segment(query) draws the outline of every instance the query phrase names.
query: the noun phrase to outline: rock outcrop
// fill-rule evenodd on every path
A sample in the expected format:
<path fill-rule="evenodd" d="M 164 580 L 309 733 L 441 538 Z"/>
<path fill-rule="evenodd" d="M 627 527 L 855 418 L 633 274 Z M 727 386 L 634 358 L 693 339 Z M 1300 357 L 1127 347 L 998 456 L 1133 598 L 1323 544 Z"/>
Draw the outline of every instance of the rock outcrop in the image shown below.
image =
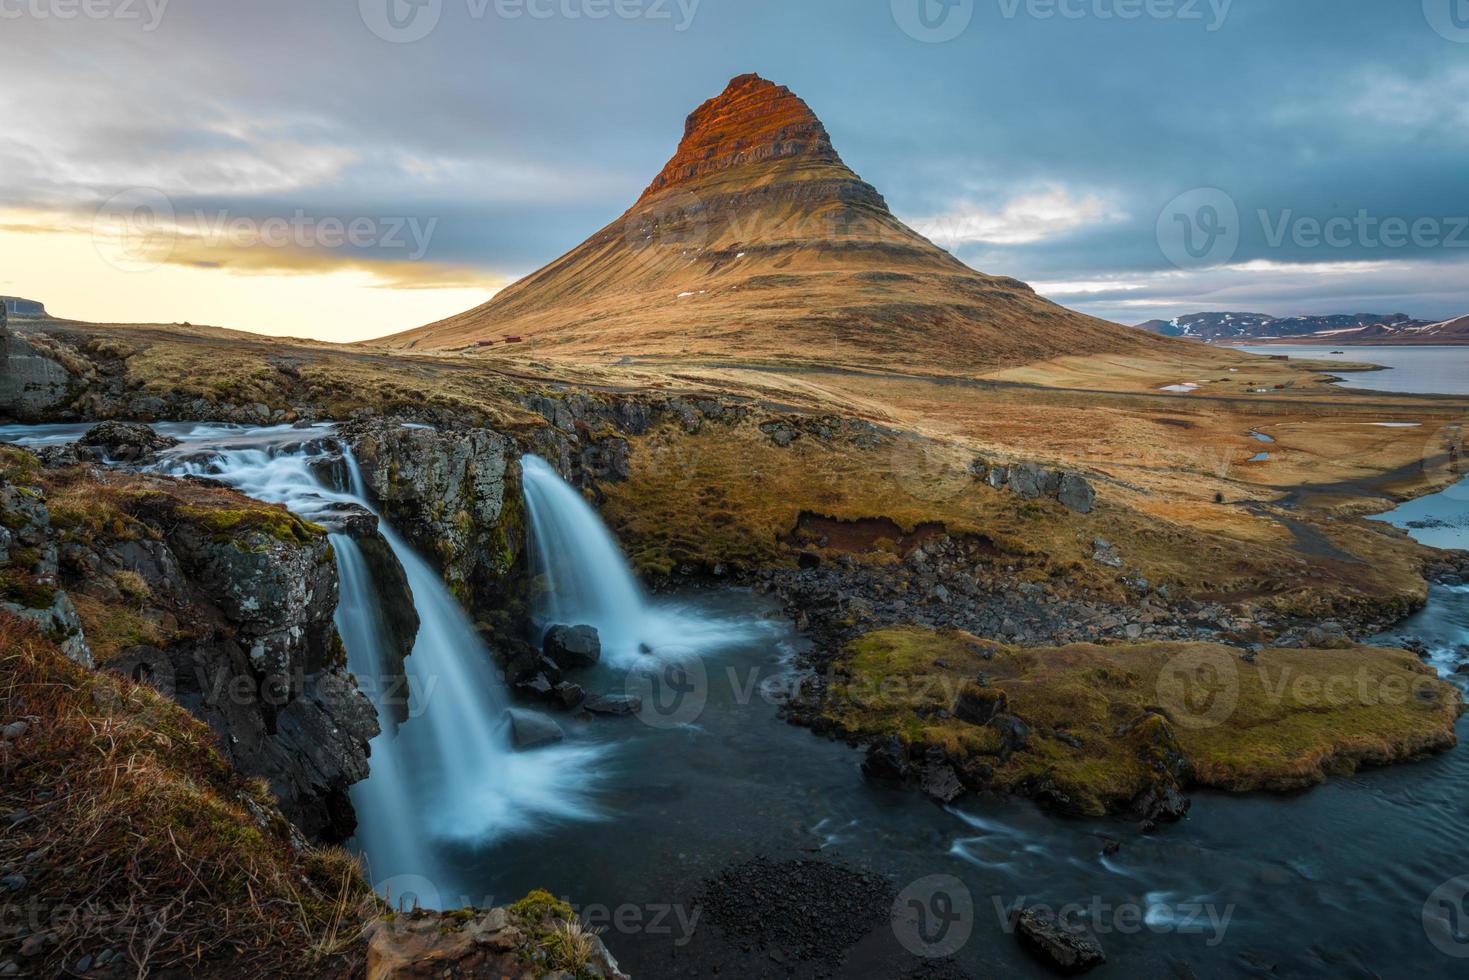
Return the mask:
<path fill-rule="evenodd" d="M 1070 510 L 1084 514 L 1092 513 L 1095 502 L 1095 491 L 1085 477 L 1072 471 L 1047 468 L 1033 462 L 1003 463 L 977 458 L 970 465 L 970 473 L 997 489 L 1006 489 L 1025 499 L 1047 498 L 1057 500 Z"/>
<path fill-rule="evenodd" d="M 69 401 L 77 392 L 80 380 L 43 341 L 28 339 L 4 324 L 0 324 L 0 418 L 8 416 L 27 421 L 39 418 Z"/>
<path fill-rule="evenodd" d="M 448 431 L 376 418 L 353 421 L 342 428 L 341 438 L 351 446 L 367 488 L 385 516 L 404 537 L 438 565 L 451 591 L 470 608 L 482 611 L 503 608 L 519 589 L 509 576 L 524 550 L 522 506 L 518 487 L 517 449 L 510 437 L 486 428 Z"/>
<path fill-rule="evenodd" d="M 414 909 L 378 919 L 368 927 L 367 980 L 437 980 L 443 976 L 465 980 L 530 980 L 542 977 L 573 977 L 594 980 L 629 980 L 598 936 L 580 927 L 570 906 L 543 892 L 535 892 L 510 907 L 445 913 Z"/>
<path fill-rule="evenodd" d="M 367 775 L 368 742 L 379 730 L 374 710 L 350 676 L 333 620 L 338 590 L 336 566 L 324 531 L 280 509 L 198 483 L 81 465 L 43 471 L 35 457 L 15 449 L 0 449 L 5 454 L 0 489 L 0 519 L 8 542 L 1 559 L 6 607 L 40 624 L 72 658 L 146 682 L 169 695 L 216 731 L 222 753 L 241 774 L 265 778 L 285 814 L 307 835 L 333 841 L 350 837 L 356 826 L 347 788 Z"/>

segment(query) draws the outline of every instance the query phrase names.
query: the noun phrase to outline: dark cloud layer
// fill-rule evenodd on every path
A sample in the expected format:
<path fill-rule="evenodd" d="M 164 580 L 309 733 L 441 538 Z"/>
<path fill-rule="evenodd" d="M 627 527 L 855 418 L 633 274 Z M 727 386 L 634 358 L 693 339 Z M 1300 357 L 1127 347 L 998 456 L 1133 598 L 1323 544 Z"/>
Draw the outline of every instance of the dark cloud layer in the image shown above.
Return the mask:
<path fill-rule="evenodd" d="M 1050 285 L 1067 304 L 1127 321 L 1226 304 L 1279 314 L 1394 309 L 1429 318 L 1469 312 L 1469 230 L 1453 236 L 1454 220 L 1469 214 L 1469 43 L 1435 30 L 1421 0 L 1386 3 L 1291 0 L 960 0 L 949 16 L 969 15 L 968 27 L 947 43 L 928 43 L 898 27 L 923 2 L 933 20 L 944 0 L 422 0 L 372 0 L 128 3 L 142 19 L 39 16 L 65 0 L 1 5 L 6 42 L 5 128 L 0 133 L 0 206 L 83 210 L 130 186 L 157 187 L 189 207 L 259 216 L 286 212 L 438 219 L 428 261 L 517 276 L 558 255 L 625 209 L 673 150 L 686 112 L 736 74 L 752 70 L 789 85 L 817 109 L 849 164 L 882 190 L 900 217 L 973 232 L 945 244 L 976 267 Z M 1238 211 L 1238 244 L 1213 257 L 1231 269 L 1178 269 L 1158 240 L 1159 219 L 1181 193 L 1216 187 Z M 1437 222 L 1438 234 L 1391 247 L 1358 229 L 1330 244 L 1312 243 L 1311 223 L 1364 215 L 1370 221 Z M 382 24 L 410 22 L 414 15 L 439 18 L 424 38 L 404 44 L 380 36 Z M 1040 227 L 1026 200 L 1049 208 Z"/>

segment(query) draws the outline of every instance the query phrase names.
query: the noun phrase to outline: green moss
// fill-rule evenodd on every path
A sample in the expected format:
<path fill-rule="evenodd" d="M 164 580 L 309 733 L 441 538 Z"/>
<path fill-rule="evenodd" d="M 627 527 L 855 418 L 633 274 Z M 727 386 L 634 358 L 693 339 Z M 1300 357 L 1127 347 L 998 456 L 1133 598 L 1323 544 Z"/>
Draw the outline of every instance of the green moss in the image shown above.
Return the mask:
<path fill-rule="evenodd" d="M 244 544 L 249 536 L 255 533 L 263 533 L 283 543 L 299 545 L 309 544 L 327 533 L 323 527 L 298 517 L 282 507 L 269 506 L 253 507 L 215 507 L 187 504 L 177 508 L 178 515 L 211 531 L 217 540 Z"/>
<path fill-rule="evenodd" d="M 39 583 L 31 576 L 21 569 L 12 567 L 0 569 L 0 600 L 30 609 L 48 609 L 55 603 L 58 593 L 56 588 Z"/>
<path fill-rule="evenodd" d="M 544 890 L 536 889 L 509 907 L 512 913 L 528 922 L 537 924 L 552 920 L 568 921 L 574 917 L 574 913 L 570 905 Z"/>
<path fill-rule="evenodd" d="M 1120 808 L 1146 790 L 1187 780 L 1228 790 L 1295 789 L 1361 764 L 1391 762 L 1453 745 L 1453 725 L 1463 707 L 1456 691 L 1404 651 L 1357 647 L 1327 650 L 1266 650 L 1253 665 L 1239 659 L 1237 650 L 1216 645 L 1155 643 L 1015 649 L 959 633 L 898 626 L 866 634 L 849 644 L 828 688 L 823 714 L 840 731 L 858 737 L 898 736 L 918 754 L 933 745 L 962 767 L 983 763 L 991 769 L 993 788 L 1046 798 L 1075 814 L 1096 815 Z M 957 697 L 983 674 L 987 696 L 1005 698 L 1001 710 L 1022 720 L 1030 732 L 1025 749 L 1003 752 L 998 728 L 961 721 L 952 715 Z M 1187 707 L 1168 703 L 1169 680 L 1194 663 L 1202 665 L 1189 680 L 1199 704 L 1224 704 L 1226 710 L 1201 725 Z"/>
<path fill-rule="evenodd" d="M 39 460 L 32 454 L 17 447 L 0 445 L 0 482 L 17 483 L 31 481 L 40 470 Z"/>

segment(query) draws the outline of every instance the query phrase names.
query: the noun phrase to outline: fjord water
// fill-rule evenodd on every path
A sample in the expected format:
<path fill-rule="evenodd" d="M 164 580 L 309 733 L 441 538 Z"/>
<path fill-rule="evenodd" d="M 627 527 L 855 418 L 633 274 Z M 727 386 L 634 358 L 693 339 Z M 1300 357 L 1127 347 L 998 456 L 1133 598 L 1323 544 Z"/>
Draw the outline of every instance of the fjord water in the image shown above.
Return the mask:
<path fill-rule="evenodd" d="M 1408 393 L 1469 394 L 1469 345 L 1443 346 L 1384 346 L 1354 345 L 1339 347 L 1305 344 L 1271 344 L 1239 347 L 1250 353 L 1266 355 L 1287 355 L 1294 359 L 1303 359 L 1377 364 L 1387 370 L 1364 372 L 1343 372 L 1339 383 L 1341 387 Z"/>
<path fill-rule="evenodd" d="M 954 958 L 971 976 L 1050 976 L 1020 950 L 1005 926 L 1006 910 L 1018 901 L 1096 904 L 1110 961 L 1094 977 L 1413 977 L 1454 975 L 1469 947 L 1446 935 L 1429 897 L 1440 884 L 1469 871 L 1469 752 L 1461 748 L 1418 763 L 1359 773 L 1294 796 L 1199 794 L 1186 821 L 1148 833 L 1125 821 L 1071 821 L 1048 815 L 1025 800 L 974 798 L 944 809 L 912 790 L 873 785 L 860 775 L 858 751 L 782 723 L 777 707 L 798 677 L 791 663 L 802 642 L 767 600 L 733 588 L 650 603 L 601 534 L 569 536 L 575 561 L 605 565 L 541 614 L 579 618 L 614 613 L 635 622 L 703 622 L 727 642 L 694 652 L 687 664 L 699 677 L 700 710 L 665 725 L 658 718 L 562 719 L 570 745 L 510 757 L 498 739 L 481 740 L 504 690 L 477 638 L 458 632 L 464 618 L 436 578 L 396 537 L 421 615 L 441 637 L 426 645 L 425 631 L 406 665 L 420 690 L 433 681 L 425 662 L 462 655 L 458 686 L 481 687 L 449 727 L 453 751 L 481 759 L 443 758 L 429 718 L 440 708 L 441 681 L 399 733 L 424 732 L 412 741 L 374 741 L 371 777 L 356 788 L 362 845 L 375 867 L 390 866 L 395 894 L 413 890 L 437 906 L 510 901 L 536 887 L 569 897 L 591 915 L 622 914 L 605 937 L 626 970 L 639 976 L 712 975 L 715 967 L 739 976 L 903 976 L 917 964 L 882 921 L 846 963 L 786 964 L 724 945 L 699 908 L 700 883 L 734 862 L 759 855 L 838 860 L 884 875 L 894 891 L 932 875 L 953 875 L 972 897 L 971 938 Z M 230 458 L 228 476 L 242 489 L 310 513 L 324 500 L 365 498 L 320 487 L 297 449 L 268 448 L 312 433 L 207 428 L 185 449 L 211 448 Z M 1445 673 L 1469 638 L 1469 588 L 1434 586 L 1428 607 L 1386 637 L 1422 636 Z M 376 677 L 361 605 L 374 602 L 352 546 L 337 555 L 343 578 L 342 626 L 354 672 Z M 553 525 L 586 526 L 590 510 L 580 496 L 530 462 L 526 501 Z M 1469 513 L 1468 482 L 1420 505 L 1445 521 Z M 609 662 L 577 680 L 593 690 L 618 692 L 627 672 Z M 637 600 L 618 610 L 595 594 L 604 587 Z M 510 823 L 474 819 L 481 805 Z M 1104 836 L 1122 843 L 1116 855 L 1102 855 Z M 650 630 L 627 626 L 625 644 Z M 443 599 L 438 610 L 420 592 Z"/>

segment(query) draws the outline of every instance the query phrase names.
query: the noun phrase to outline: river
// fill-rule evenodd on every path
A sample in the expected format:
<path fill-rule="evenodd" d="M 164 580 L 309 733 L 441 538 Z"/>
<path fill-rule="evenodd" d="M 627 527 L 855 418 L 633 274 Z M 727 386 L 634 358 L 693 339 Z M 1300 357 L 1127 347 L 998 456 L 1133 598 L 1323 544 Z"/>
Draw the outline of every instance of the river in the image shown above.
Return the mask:
<path fill-rule="evenodd" d="M 714 975 L 749 977 L 1049 976 L 1006 931 L 1006 911 L 1020 901 L 1090 905 L 1109 959 L 1095 977 L 1416 977 L 1452 974 L 1469 964 L 1469 940 L 1442 927 L 1464 896 L 1446 882 L 1469 873 L 1469 755 L 1462 748 L 1419 763 L 1360 773 L 1294 796 L 1198 794 L 1187 820 L 1149 833 L 1123 820 L 1078 821 L 1051 816 L 1024 800 L 981 798 L 942 808 L 911 790 L 875 785 L 860 775 L 860 752 L 783 723 L 778 706 L 798 678 L 791 665 L 803 642 L 767 600 L 736 588 L 649 600 L 582 499 L 528 457 L 528 503 L 543 538 L 558 542 L 543 562 L 588 561 L 596 567 L 552 593 L 556 617 L 600 616 L 613 647 L 583 682 L 591 691 L 644 693 L 651 708 L 626 718 L 558 718 L 567 736 L 562 744 L 521 754 L 509 750 L 501 716 L 507 695 L 487 652 L 428 567 L 387 527 L 390 542 L 408 570 L 424 627 L 408 665 L 415 685 L 439 684 L 399 729 L 374 741 L 371 777 L 353 789 L 362 826 L 357 841 L 383 890 L 440 907 L 504 903 L 540 887 L 572 899 L 634 976 Z M 840 962 L 797 962 L 777 952 L 743 950 L 704 915 L 701 884 L 731 864 L 758 856 L 839 862 L 883 876 L 891 891 L 943 889 L 958 917 L 945 947 L 953 962 L 926 962 L 911 930 L 882 916 Z M 303 464 L 303 439 L 329 432 L 175 424 L 158 428 L 188 441 L 168 470 L 188 471 L 202 450 L 216 455 L 215 477 L 308 514 L 332 499 L 367 502 L 360 488 L 323 488 Z M 1421 636 L 1446 675 L 1461 658 L 1457 646 L 1469 643 L 1469 588 L 1434 586 L 1429 605 L 1388 637 Z M 380 674 L 362 626 L 367 595 L 348 540 L 336 539 L 344 584 L 340 621 L 354 674 Z M 1468 482 L 1384 516 L 1398 523 L 1433 521 L 1434 544 L 1465 546 Z M 84 427 L 0 427 L 0 439 L 38 443 L 73 440 Z M 1102 854 L 1108 837 L 1122 845 L 1114 855 Z"/>

